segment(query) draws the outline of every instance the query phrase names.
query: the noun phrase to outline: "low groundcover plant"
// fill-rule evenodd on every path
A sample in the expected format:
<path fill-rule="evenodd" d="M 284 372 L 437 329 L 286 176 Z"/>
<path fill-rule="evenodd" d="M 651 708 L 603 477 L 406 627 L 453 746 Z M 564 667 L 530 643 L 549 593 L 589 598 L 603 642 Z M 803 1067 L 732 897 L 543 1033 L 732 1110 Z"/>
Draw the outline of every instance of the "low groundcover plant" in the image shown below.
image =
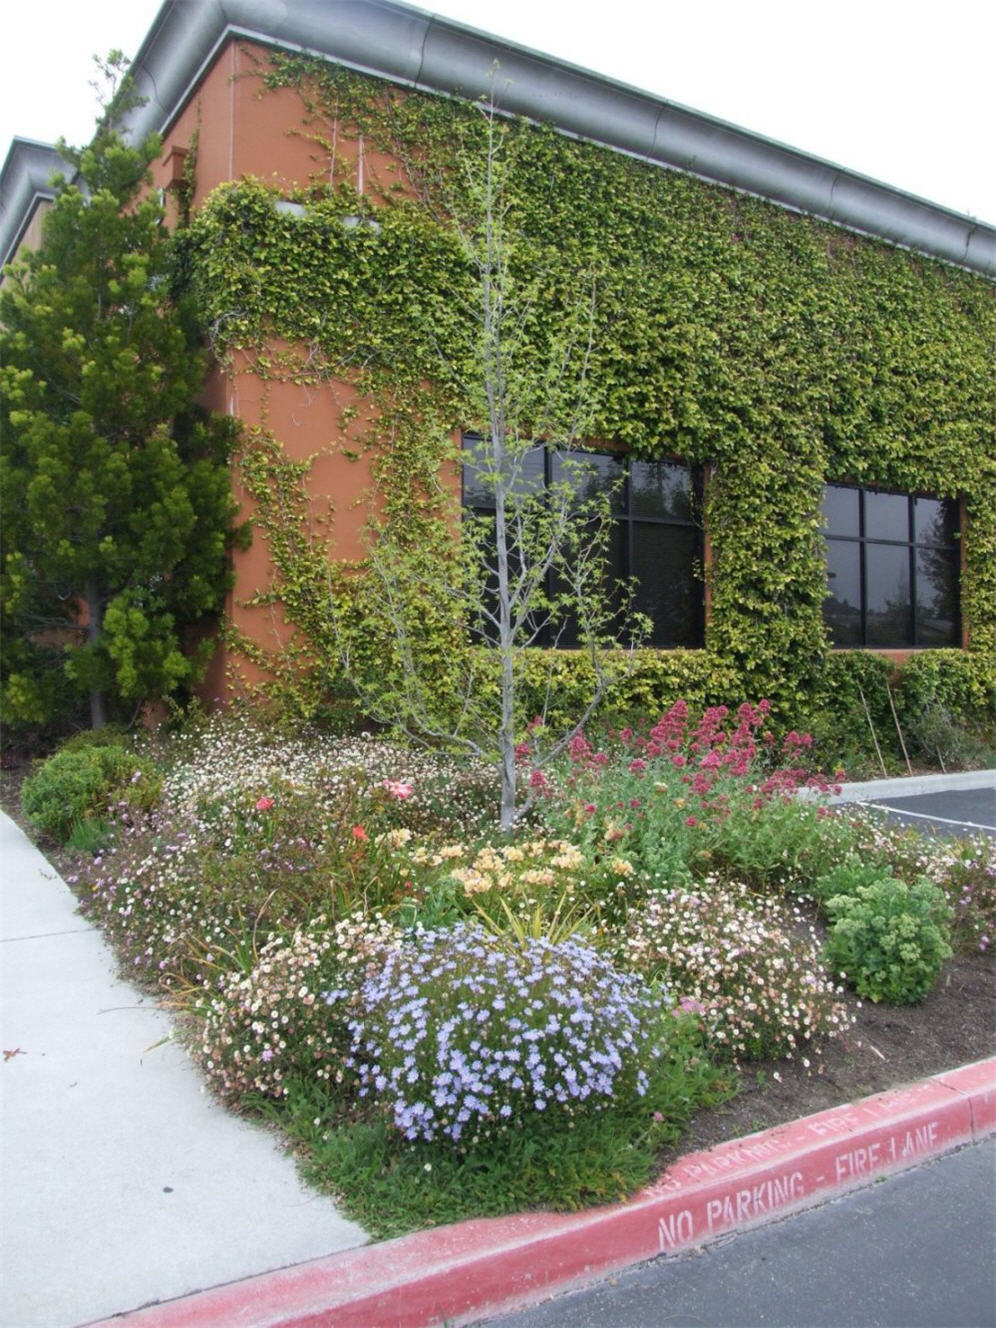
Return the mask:
<path fill-rule="evenodd" d="M 624 933 L 623 952 L 627 963 L 649 977 L 660 977 L 678 995 L 698 1002 L 714 1054 L 737 1061 L 756 1058 L 800 1056 L 807 1064 L 824 1040 L 845 1031 L 852 1023 L 842 999 L 843 991 L 822 970 L 819 939 L 800 909 L 772 898 L 753 894 L 743 885 L 730 885 L 708 877 L 700 886 L 652 893 L 643 908 L 633 911 Z"/>
<path fill-rule="evenodd" d="M 195 1052 L 208 1081 L 225 1100 L 236 1101 L 247 1097 L 286 1098 L 295 1076 L 308 1076 L 331 1091 L 344 1085 L 344 1060 L 350 1044 L 345 1020 L 332 1012 L 322 994 L 331 982 L 355 984 L 399 941 L 397 931 L 381 918 L 348 917 L 333 925 L 323 915 L 289 935 L 269 936 L 249 973 L 222 972 L 209 999 L 202 1003 L 200 1033 Z"/>

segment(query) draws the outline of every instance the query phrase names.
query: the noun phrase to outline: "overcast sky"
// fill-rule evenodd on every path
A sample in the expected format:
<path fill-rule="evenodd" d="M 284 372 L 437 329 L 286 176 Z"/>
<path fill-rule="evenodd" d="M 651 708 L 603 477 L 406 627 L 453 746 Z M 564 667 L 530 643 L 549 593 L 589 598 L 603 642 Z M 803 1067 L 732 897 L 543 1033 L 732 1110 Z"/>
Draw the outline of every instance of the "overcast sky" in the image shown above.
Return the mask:
<path fill-rule="evenodd" d="M 618 0 L 439 0 L 422 7 L 623 81 L 820 156 L 956 210 L 996 224 L 996 4 L 991 0 L 836 0 L 830 5 L 808 0 Z M 0 29 L 5 58 L 0 84 L 0 155 L 15 135 L 50 142 L 62 135 L 77 145 L 90 137 L 95 113 L 91 56 L 118 47 L 133 56 L 159 8 L 159 0 L 4 0 Z M 179 0 L 194 7 L 202 0 Z"/>

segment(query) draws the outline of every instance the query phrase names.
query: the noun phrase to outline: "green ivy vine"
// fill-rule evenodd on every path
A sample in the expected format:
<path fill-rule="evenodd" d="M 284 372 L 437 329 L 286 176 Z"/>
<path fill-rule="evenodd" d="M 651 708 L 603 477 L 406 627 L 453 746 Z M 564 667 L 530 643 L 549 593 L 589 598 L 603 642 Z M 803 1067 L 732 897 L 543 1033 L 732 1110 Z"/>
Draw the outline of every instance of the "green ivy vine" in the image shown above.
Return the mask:
<path fill-rule="evenodd" d="M 658 701 L 690 687 L 705 700 L 776 695 L 786 713 L 812 703 L 844 665 L 831 665 L 820 609 L 827 588 L 818 512 L 823 483 L 839 481 L 964 499 L 966 520 L 962 600 L 973 670 L 988 675 L 996 652 L 996 307 L 992 285 L 972 274 L 673 171 L 661 169 L 511 118 L 501 126 L 515 234 L 514 267 L 544 277 L 544 298 L 529 327 L 539 354 L 559 314 L 570 306 L 580 270 L 594 275 L 597 289 L 596 330 L 590 377 L 598 435 L 644 458 L 676 457 L 711 468 L 704 513 L 711 547 L 709 624 L 704 652 L 677 652 L 656 670 Z M 182 235 L 186 261 L 212 345 L 221 362 L 248 353 L 261 377 L 351 383 L 376 407 L 365 439 L 384 520 L 398 520 L 427 558 L 440 556 L 453 517 L 436 481 L 456 428 L 474 428 L 460 389 L 461 373 L 473 356 L 473 330 L 463 314 L 472 284 L 453 226 L 474 221 L 457 160 L 482 149 L 485 126 L 477 107 L 410 91 L 308 57 L 276 54 L 260 71 L 266 88 L 295 87 L 302 103 L 298 132 L 312 144 L 317 169 L 294 199 L 306 206 L 299 217 L 277 210 L 272 187 L 248 178 L 215 189 Z M 305 468 L 290 465 L 274 439 L 258 437 L 247 446 L 242 470 L 275 565 L 274 593 L 300 634 L 294 668 L 333 686 L 327 605 L 330 577 L 362 635 L 362 568 L 330 570 L 324 542 L 303 532 Z M 337 145 L 359 136 L 398 163 L 393 177 L 370 181 L 361 196 L 338 167 Z M 444 669 L 450 629 L 438 613 L 428 627 Z M 564 665 L 565 688 L 583 664 Z"/>

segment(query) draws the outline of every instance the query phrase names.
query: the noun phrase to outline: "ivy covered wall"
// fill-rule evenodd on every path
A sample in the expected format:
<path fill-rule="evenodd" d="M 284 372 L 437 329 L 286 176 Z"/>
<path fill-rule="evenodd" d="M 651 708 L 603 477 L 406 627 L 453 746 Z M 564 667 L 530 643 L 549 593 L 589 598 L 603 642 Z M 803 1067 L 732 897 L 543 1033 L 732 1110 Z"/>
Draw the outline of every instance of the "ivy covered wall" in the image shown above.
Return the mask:
<path fill-rule="evenodd" d="M 844 481 L 961 499 L 965 511 L 962 598 L 972 668 L 996 694 L 996 308 L 993 288 L 984 279 L 707 183 L 559 135 L 549 128 L 509 120 L 502 131 L 517 268 L 544 277 L 545 299 L 535 307 L 530 330 L 538 350 L 577 295 L 579 273 L 596 291 L 596 324 L 590 380 L 599 437 L 646 458 L 676 457 L 709 467 L 704 516 L 711 556 L 706 650 L 646 665 L 665 694 L 682 691 L 683 669 L 697 695 L 777 696 L 786 710 L 811 701 L 827 683 L 828 644 L 820 613 L 827 583 L 818 512 L 823 483 Z M 218 360 L 271 384 L 290 382 L 339 402 L 336 428 L 314 439 L 314 453 L 361 466 L 383 515 L 402 521 L 429 558 L 445 543 L 449 510 L 437 479 L 452 460 L 455 430 L 474 427 L 459 385 L 473 357 L 474 327 L 464 314 L 472 279 L 454 237 L 454 224 L 474 224 L 461 164 L 483 151 L 486 126 L 478 108 L 407 91 L 319 62 L 276 56 L 256 71 L 263 97 L 297 95 L 298 113 L 283 126 L 291 142 L 307 144 L 314 172 L 289 195 L 304 209 L 277 210 L 278 189 L 254 177 L 222 184 L 205 199 L 183 235 L 184 258 Z M 336 543 L 334 512 L 328 529 L 315 525 L 314 465 L 307 455 L 286 456 L 279 435 L 263 426 L 246 449 L 241 474 L 274 568 L 262 598 L 276 598 L 296 632 L 291 653 L 320 691 L 330 684 L 329 559 L 358 554 Z M 362 623 L 362 579 L 333 570 L 332 592 L 349 599 Z M 279 654 L 260 639 L 246 645 L 258 662 L 279 673 Z M 440 660 L 445 661 L 446 624 L 436 623 Z"/>

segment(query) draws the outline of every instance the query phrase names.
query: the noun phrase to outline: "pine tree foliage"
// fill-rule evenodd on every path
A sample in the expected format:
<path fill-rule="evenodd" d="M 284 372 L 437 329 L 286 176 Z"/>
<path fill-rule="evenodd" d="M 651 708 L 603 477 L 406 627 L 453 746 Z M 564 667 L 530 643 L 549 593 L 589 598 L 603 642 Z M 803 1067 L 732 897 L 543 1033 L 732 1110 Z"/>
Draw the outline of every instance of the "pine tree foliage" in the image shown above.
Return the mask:
<path fill-rule="evenodd" d="M 233 440 L 232 425 L 197 408 L 207 369 L 183 301 L 171 289 L 171 245 L 161 202 L 148 187 L 148 169 L 161 145 L 152 137 L 137 148 L 124 143 L 107 114 L 90 146 L 78 152 L 59 146 L 78 171 L 75 180 L 59 179 L 55 198 L 44 219 L 42 245 L 6 269 L 0 293 L 0 427 L 3 439 L 2 494 L 3 701 L 7 723 L 52 724 L 89 709 L 94 728 L 113 716 L 127 719 L 146 700 L 175 696 L 197 679 L 205 651 L 187 649 L 192 631 L 219 608 L 226 587 L 233 511 L 228 462 Z"/>

